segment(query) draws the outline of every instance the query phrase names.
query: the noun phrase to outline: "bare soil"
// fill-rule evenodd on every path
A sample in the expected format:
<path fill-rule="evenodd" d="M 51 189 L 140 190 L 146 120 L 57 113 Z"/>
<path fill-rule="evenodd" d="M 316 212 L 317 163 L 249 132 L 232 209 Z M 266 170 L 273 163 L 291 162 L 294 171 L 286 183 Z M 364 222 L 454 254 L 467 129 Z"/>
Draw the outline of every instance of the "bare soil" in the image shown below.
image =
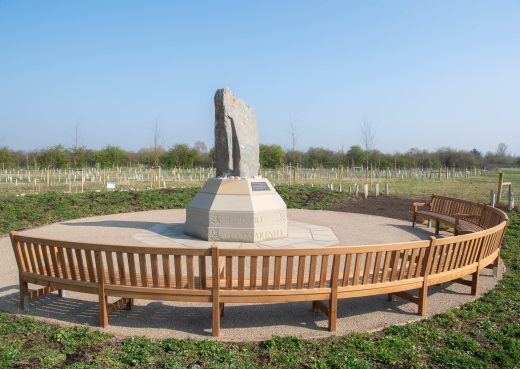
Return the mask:
<path fill-rule="evenodd" d="M 409 198 L 393 196 L 378 196 L 380 197 L 370 196 L 366 199 L 362 197 L 356 198 L 351 198 L 344 202 L 332 206 L 329 210 L 364 214 L 375 215 L 392 218 L 411 221 L 412 217 L 412 213 L 411 209 L 413 202 L 423 201 L 427 202 L 430 200 L 426 198 Z"/>

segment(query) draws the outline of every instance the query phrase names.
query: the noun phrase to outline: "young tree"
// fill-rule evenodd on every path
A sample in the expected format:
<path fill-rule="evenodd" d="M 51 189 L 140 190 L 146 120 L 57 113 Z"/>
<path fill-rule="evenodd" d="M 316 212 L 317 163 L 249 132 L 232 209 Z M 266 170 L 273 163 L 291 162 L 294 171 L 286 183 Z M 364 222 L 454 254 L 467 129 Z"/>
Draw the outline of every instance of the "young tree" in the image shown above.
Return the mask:
<path fill-rule="evenodd" d="M 290 117 L 290 128 L 291 146 L 291 150 L 289 150 L 293 152 L 296 151 L 296 148 L 298 141 L 300 135 L 294 124 L 292 117 Z"/>
<path fill-rule="evenodd" d="M 371 123 L 366 119 L 364 119 L 361 125 L 361 136 L 362 144 L 365 150 L 366 160 L 366 166 L 368 169 L 369 165 L 370 155 L 370 150 L 374 149 L 373 148 L 374 140 L 375 136 L 375 132 L 371 125 Z"/>
<path fill-rule="evenodd" d="M 158 118 L 155 118 L 153 122 L 153 129 L 152 127 L 153 133 L 153 166 L 156 167 L 159 165 L 159 158 L 162 153 L 160 149 L 161 149 L 160 142 L 161 136 L 161 132 Z"/>

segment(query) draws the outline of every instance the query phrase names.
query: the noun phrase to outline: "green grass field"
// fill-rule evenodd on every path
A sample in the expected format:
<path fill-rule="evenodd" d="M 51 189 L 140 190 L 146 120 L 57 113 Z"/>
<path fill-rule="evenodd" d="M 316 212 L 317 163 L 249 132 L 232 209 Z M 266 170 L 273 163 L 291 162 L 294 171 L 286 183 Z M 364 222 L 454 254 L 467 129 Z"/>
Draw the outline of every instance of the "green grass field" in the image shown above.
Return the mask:
<path fill-rule="evenodd" d="M 193 368 L 462 368 L 520 368 L 520 213 L 510 212 L 510 223 L 501 255 L 508 269 L 498 286 L 473 302 L 417 323 L 388 327 L 383 332 L 348 335 L 319 340 L 304 340 L 293 337 L 274 337 L 261 343 L 221 343 L 210 341 L 166 339 L 152 340 L 143 337 L 117 338 L 93 329 L 81 327 L 67 328 L 39 322 L 33 319 L 0 312 L 0 368 Z M 93 215 L 161 208 L 184 207 L 194 194 L 196 189 L 137 192 L 112 192 L 69 195 L 55 193 L 21 197 L 10 196 L 0 199 L 0 233 L 61 220 Z M 290 207 L 302 207 L 314 209 L 326 208 L 347 198 L 346 194 L 318 188 L 282 186 L 278 189 Z M 460 193 L 443 192 L 425 188 L 426 193 L 436 192 L 470 198 L 471 191 Z M 506 173 L 506 181 L 520 179 L 519 173 Z M 419 184 L 415 184 L 407 195 L 419 195 Z M 483 188 L 492 184 L 495 177 L 474 186 Z M 456 191 L 455 183 L 453 188 L 445 191 Z"/>

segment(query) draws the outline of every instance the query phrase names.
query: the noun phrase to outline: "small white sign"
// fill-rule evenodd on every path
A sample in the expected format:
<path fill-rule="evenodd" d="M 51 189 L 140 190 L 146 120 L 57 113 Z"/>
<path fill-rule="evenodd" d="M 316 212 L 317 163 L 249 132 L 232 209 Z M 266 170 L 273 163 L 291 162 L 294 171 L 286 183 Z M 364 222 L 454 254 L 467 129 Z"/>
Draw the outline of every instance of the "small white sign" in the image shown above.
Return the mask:
<path fill-rule="evenodd" d="M 107 182 L 107 189 L 115 189 L 116 187 L 116 183 L 114 182 Z"/>

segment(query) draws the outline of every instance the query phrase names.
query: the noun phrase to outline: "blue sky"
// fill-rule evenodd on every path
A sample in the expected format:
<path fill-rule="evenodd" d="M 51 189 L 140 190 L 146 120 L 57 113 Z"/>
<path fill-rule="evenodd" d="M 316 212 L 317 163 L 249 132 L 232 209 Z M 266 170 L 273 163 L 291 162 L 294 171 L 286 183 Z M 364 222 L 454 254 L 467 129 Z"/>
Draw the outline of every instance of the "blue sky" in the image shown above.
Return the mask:
<path fill-rule="evenodd" d="M 16 149 L 44 148 L 59 143 L 69 147 L 73 145 L 75 126 L 80 128 L 82 145 L 96 149 L 111 144 L 134 150 L 153 145 L 153 121 L 158 118 L 164 147 L 201 140 L 213 146 L 213 96 L 216 89 L 228 86 L 256 111 L 261 143 L 291 146 L 290 123 L 291 118 L 299 134 L 297 149 L 319 146 L 337 150 L 361 143 L 359 127 L 365 118 L 375 130 L 375 147 L 386 152 L 405 151 L 412 147 L 431 149 L 448 146 L 456 148 L 494 151 L 499 142 L 505 142 L 513 154 L 520 154 L 520 1 L 145 1 L 0 1 L 0 145 Z"/>

